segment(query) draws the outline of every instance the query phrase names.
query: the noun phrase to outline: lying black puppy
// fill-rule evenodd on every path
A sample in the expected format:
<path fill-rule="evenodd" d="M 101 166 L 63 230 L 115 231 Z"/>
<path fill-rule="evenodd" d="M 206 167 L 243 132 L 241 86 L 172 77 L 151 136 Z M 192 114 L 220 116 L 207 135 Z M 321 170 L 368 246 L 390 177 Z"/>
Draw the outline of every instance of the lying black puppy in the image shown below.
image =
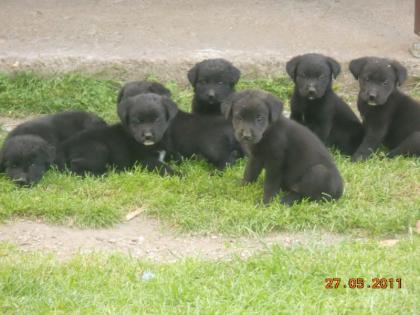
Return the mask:
<path fill-rule="evenodd" d="M 349 66 L 351 72 L 358 81 L 359 79 L 360 90 L 358 98 L 358 108 L 362 117 L 365 131 L 365 137 L 357 150 L 353 155 L 351 160 L 356 161 L 365 159 L 382 144 L 390 149 L 388 156 L 393 157 L 397 155 L 414 156 L 420 156 L 420 103 L 399 91 L 398 88 L 406 79 L 407 73 L 406 69 L 399 63 L 391 60 L 373 57 L 366 57 L 352 60 Z"/>
<path fill-rule="evenodd" d="M 59 148 L 59 166 L 61 170 L 66 168 L 75 173 L 81 175 L 88 173 L 96 175 L 104 174 L 111 166 L 117 170 L 123 170 L 132 167 L 137 163 L 149 170 L 158 170 L 161 175 L 175 173 L 171 168 L 163 162 L 164 152 L 162 148 L 151 141 L 150 135 L 142 133 L 141 125 L 144 120 L 150 118 L 165 131 L 170 122 L 176 116 L 177 108 L 160 113 L 160 116 L 143 116 L 142 108 L 139 104 L 139 100 L 143 100 L 144 95 L 150 102 L 154 102 L 156 98 L 160 101 L 162 97 L 157 94 L 146 93 L 130 97 L 121 96 L 118 105 L 118 113 L 121 118 L 121 123 L 110 126 L 89 130 L 76 135 L 64 142 Z M 123 95 L 128 90 L 123 88 L 119 95 Z M 164 97 L 164 102 L 171 102 L 169 98 Z M 137 91 L 144 91 L 143 86 Z"/>
<path fill-rule="evenodd" d="M 307 128 L 283 116 L 282 111 L 283 105 L 281 101 L 269 93 L 256 90 L 246 90 L 235 94 L 222 104 L 222 111 L 227 119 L 232 119 L 235 135 L 249 155 L 249 159 L 246 168 L 243 181 L 247 183 L 256 181 L 263 168 L 266 170 L 263 202 L 268 203 L 279 193 L 280 189 L 287 191 L 281 202 L 288 205 L 306 198 L 315 201 L 337 199 L 343 194 L 343 183 L 339 173 L 327 150 L 320 140 Z"/>
<path fill-rule="evenodd" d="M 224 59 L 208 59 L 198 63 L 188 71 L 188 79 L 194 89 L 194 97 L 192 103 L 192 113 L 221 115 L 221 111 L 220 106 L 222 101 L 228 97 L 234 90 L 234 88 L 240 77 L 240 71 L 228 61 Z"/>
<path fill-rule="evenodd" d="M 173 101 L 166 97 L 155 94 L 141 94 L 133 98 L 128 98 L 126 103 L 124 100 L 118 104 L 118 111 L 121 121 L 131 121 L 136 130 L 132 132 L 138 142 L 151 146 L 155 145 L 165 150 L 169 158 L 175 158 L 184 157 L 189 158 L 195 155 L 202 157 L 215 166 L 220 169 L 224 169 L 227 165 L 233 163 L 241 153 L 241 149 L 238 142 L 235 140 L 232 125 L 222 117 L 211 117 L 191 114 L 178 110 L 177 106 Z M 136 109 L 136 115 L 130 114 L 127 110 L 127 104 L 133 103 Z"/>
<path fill-rule="evenodd" d="M 318 54 L 306 54 L 291 59 L 286 65 L 287 72 L 293 80 L 295 84 L 294 92 L 291 101 L 291 118 L 307 127 L 317 135 L 325 145 L 338 148 L 343 154 L 349 155 L 353 154 L 360 144 L 363 137 L 363 128 L 361 123 L 351 109 L 332 89 L 332 79 L 336 77 L 340 72 L 340 66 L 334 59 Z"/>
<path fill-rule="evenodd" d="M 106 125 L 104 121 L 95 115 L 89 113 L 78 111 L 69 111 L 41 117 L 24 123 L 18 126 L 9 133 L 0 152 L 0 172 L 5 171 L 8 177 L 18 184 L 24 186 L 29 186 L 34 184 L 40 180 L 51 164 L 55 163 L 57 146 L 66 139 L 83 130 Z"/>

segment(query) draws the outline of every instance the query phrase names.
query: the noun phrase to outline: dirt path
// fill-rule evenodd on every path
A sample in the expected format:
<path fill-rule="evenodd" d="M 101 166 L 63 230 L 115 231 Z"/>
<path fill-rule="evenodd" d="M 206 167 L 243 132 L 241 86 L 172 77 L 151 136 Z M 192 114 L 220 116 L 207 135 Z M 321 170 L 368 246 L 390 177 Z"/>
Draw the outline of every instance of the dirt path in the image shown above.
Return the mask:
<path fill-rule="evenodd" d="M 269 246 L 276 244 L 288 247 L 300 244 L 305 246 L 330 245 L 343 241 L 346 237 L 341 235 L 325 232 L 280 233 L 259 237 L 229 237 L 218 235 L 201 236 L 178 233 L 169 229 L 155 220 L 144 216 L 140 216 L 132 220 L 108 229 L 79 229 L 60 226 L 54 226 L 39 222 L 23 220 L 10 221 L 0 226 L 0 242 L 7 242 L 15 244 L 24 250 L 31 251 L 54 252 L 61 259 L 67 259 L 78 253 L 83 253 L 97 251 L 113 252 L 117 251 L 128 254 L 138 258 L 159 262 L 172 262 L 187 257 L 195 257 L 203 259 L 227 259 L 233 255 L 238 255 L 245 258 Z"/>
<path fill-rule="evenodd" d="M 316 51 L 330 55 L 345 63 L 351 59 L 364 55 L 378 55 L 396 58 L 415 69 L 419 70 L 419 62 L 408 51 L 412 44 L 420 39 L 413 34 L 414 14 L 414 0 L 294 0 L 241 0 L 235 1 L 179 0 L 175 1 L 89 0 L 62 1 L 58 0 L 1 0 L 0 5 L 0 70 L 10 71 L 28 69 L 39 71 L 62 71 L 75 70 L 94 73 L 111 73 L 114 78 L 138 78 L 151 73 L 165 79 L 186 80 L 186 71 L 192 63 L 203 58 L 220 56 L 231 59 L 246 73 L 271 74 L 283 71 L 285 62 L 294 55 Z"/>

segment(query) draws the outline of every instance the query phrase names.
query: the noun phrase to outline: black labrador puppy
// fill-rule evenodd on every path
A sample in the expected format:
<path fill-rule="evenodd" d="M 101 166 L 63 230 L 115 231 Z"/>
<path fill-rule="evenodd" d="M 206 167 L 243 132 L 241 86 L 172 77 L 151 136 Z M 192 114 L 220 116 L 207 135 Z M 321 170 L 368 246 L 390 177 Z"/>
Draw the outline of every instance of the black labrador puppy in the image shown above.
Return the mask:
<path fill-rule="evenodd" d="M 222 110 L 226 118 L 232 120 L 236 138 L 248 153 L 249 157 L 244 176 L 244 183 L 255 182 L 262 170 L 266 170 L 263 201 L 266 205 L 279 193 L 280 189 L 288 192 L 280 201 L 288 206 L 305 198 L 315 201 L 339 199 L 343 192 L 343 181 L 333 161 L 326 148 L 318 138 L 307 128 L 287 118 L 282 115 L 283 103 L 270 93 L 257 90 L 246 90 L 235 94 L 222 104 Z"/>
<path fill-rule="evenodd" d="M 159 84 L 145 81 L 137 81 L 125 85 L 121 90 L 118 97 L 118 113 L 122 121 L 114 125 L 85 131 L 65 141 L 59 148 L 59 166 L 61 170 L 66 168 L 75 173 L 81 175 L 88 173 L 95 175 L 104 174 L 110 167 L 120 171 L 133 167 L 137 163 L 150 171 L 158 170 L 161 175 L 167 174 L 171 175 L 176 173 L 172 168 L 164 163 L 164 152 L 162 148 L 151 141 L 148 135 L 144 135 L 140 127 L 142 122 L 148 117 L 143 117 L 141 109 L 138 105 L 138 100 L 144 94 L 152 103 L 159 94 L 144 93 L 152 90 L 163 95 L 170 95 L 169 91 Z M 164 130 L 176 115 L 176 110 L 172 111 L 167 110 L 156 123 Z M 165 97 L 164 102 L 170 102 L 169 98 Z"/>
<path fill-rule="evenodd" d="M 383 143 L 390 151 L 387 156 L 392 157 L 397 155 L 412 156 L 420 156 L 420 103 L 399 91 L 398 87 L 406 80 L 407 74 L 407 70 L 399 62 L 387 59 L 372 57 L 366 57 L 352 60 L 349 66 L 350 71 L 359 82 L 360 88 L 358 99 L 358 108 L 362 117 L 365 132 L 365 136 L 362 142 L 352 157 L 352 161 L 356 161 L 365 159 Z"/>
<path fill-rule="evenodd" d="M 136 140 L 145 145 L 155 145 L 165 150 L 169 159 L 179 160 L 182 158 L 190 158 L 195 155 L 202 157 L 219 169 L 224 169 L 228 164 L 232 164 L 241 154 L 241 149 L 234 136 L 232 125 L 223 118 L 224 117 L 196 115 L 178 110 L 177 105 L 167 97 L 155 94 L 141 94 L 133 98 L 128 98 L 127 102 L 121 101 L 118 106 L 118 112 L 122 121 L 129 119 L 136 125 Z M 127 110 L 126 106 L 131 103 L 135 104 L 136 112 L 135 116 L 131 115 L 127 119 Z M 174 119 L 167 119 L 169 114 Z"/>
<path fill-rule="evenodd" d="M 95 115 L 90 113 L 79 111 L 69 111 L 45 116 L 28 121 L 18 126 L 9 133 L 0 152 L 0 172 L 6 172 L 7 176 L 20 186 L 30 186 L 38 182 L 51 165 L 56 162 L 56 150 L 60 143 L 81 131 L 101 126 L 106 126 L 106 124 L 102 119 Z"/>
<path fill-rule="evenodd" d="M 363 128 L 361 123 L 352 110 L 332 89 L 332 81 L 340 72 L 341 68 L 337 61 L 329 57 L 318 54 L 305 54 L 291 59 L 286 65 L 287 72 L 294 82 L 295 86 L 291 102 L 291 118 L 296 121 L 306 126 L 318 136 L 322 142 L 328 146 L 335 147 L 342 153 L 348 155 L 352 155 L 360 144 L 363 138 Z"/>
<path fill-rule="evenodd" d="M 240 71 L 228 61 L 224 59 L 208 59 L 198 63 L 188 71 L 188 79 L 194 89 L 194 95 L 192 103 L 192 112 L 195 113 L 210 115 L 221 115 L 221 111 L 220 107 L 223 100 L 227 98 L 234 90 L 236 84 L 240 77 Z"/>

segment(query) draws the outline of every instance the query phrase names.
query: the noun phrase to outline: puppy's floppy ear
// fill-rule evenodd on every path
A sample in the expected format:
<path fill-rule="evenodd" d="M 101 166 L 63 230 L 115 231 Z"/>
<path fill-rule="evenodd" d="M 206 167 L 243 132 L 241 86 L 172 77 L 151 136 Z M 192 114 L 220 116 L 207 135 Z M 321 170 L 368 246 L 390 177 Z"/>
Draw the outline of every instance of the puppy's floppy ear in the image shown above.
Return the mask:
<path fill-rule="evenodd" d="M 399 86 L 403 84 L 407 78 L 407 69 L 397 61 L 396 62 L 395 60 L 391 62 L 391 66 L 392 66 L 397 76 L 397 85 Z"/>
<path fill-rule="evenodd" d="M 301 56 L 296 56 L 294 57 L 286 63 L 286 71 L 292 80 L 295 81 L 296 77 L 296 71 L 301 58 Z"/>
<path fill-rule="evenodd" d="M 230 69 L 231 81 L 233 85 L 236 85 L 240 78 L 241 74 L 240 70 L 231 64 L 230 67 Z"/>
<path fill-rule="evenodd" d="M 166 113 L 167 121 L 171 121 L 176 115 L 178 113 L 178 109 L 177 104 L 167 97 L 162 97 L 162 104 L 164 105 Z"/>
<path fill-rule="evenodd" d="M 153 93 L 158 94 L 162 96 L 171 97 L 171 93 L 166 87 L 159 83 L 155 82 L 152 82 L 150 86 L 150 92 Z"/>
<path fill-rule="evenodd" d="M 195 86 L 198 72 L 198 64 L 196 64 L 189 70 L 187 75 L 188 79 L 192 86 Z"/>
<path fill-rule="evenodd" d="M 232 93 L 231 95 L 224 100 L 221 104 L 221 112 L 224 117 L 228 120 L 232 118 L 233 104 L 235 100 L 238 93 Z"/>
<path fill-rule="evenodd" d="M 366 64 L 368 60 L 368 57 L 363 57 L 361 58 L 355 59 L 351 61 L 349 65 L 349 69 L 352 74 L 357 81 L 363 68 Z"/>
<path fill-rule="evenodd" d="M 129 124 L 128 123 L 128 112 L 131 105 L 131 103 L 130 98 L 124 98 L 119 104 L 118 102 L 117 111 L 118 115 L 122 124 L 125 125 Z"/>
<path fill-rule="evenodd" d="M 327 62 L 331 69 L 334 80 L 337 77 L 341 70 L 341 67 L 339 63 L 334 59 L 330 57 L 327 57 Z"/>
<path fill-rule="evenodd" d="M 283 104 L 280 99 L 270 93 L 266 93 L 264 100 L 264 101 L 268 107 L 269 111 L 269 115 L 270 123 L 272 123 L 278 120 L 282 114 L 283 108 Z"/>

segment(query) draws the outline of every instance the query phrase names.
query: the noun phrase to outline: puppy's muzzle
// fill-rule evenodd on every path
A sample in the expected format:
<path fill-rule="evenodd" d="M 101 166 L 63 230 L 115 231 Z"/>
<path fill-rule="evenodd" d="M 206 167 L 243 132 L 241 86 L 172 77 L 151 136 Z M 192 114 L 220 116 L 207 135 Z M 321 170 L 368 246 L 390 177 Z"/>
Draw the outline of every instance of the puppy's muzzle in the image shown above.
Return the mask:
<path fill-rule="evenodd" d="M 153 145 L 155 143 L 154 140 L 153 134 L 150 132 L 146 132 L 144 135 L 144 139 L 143 144 L 146 145 Z"/>
<path fill-rule="evenodd" d="M 373 106 L 376 105 L 377 105 L 377 94 L 374 92 L 370 92 L 368 95 L 368 104 Z"/>
<path fill-rule="evenodd" d="M 207 94 L 208 99 L 211 101 L 215 101 L 216 99 L 216 94 L 214 90 L 212 89 L 210 89 Z"/>
<path fill-rule="evenodd" d="M 246 130 L 242 130 L 240 133 L 242 140 L 252 142 L 254 139 L 254 137 L 251 131 Z"/>
<path fill-rule="evenodd" d="M 316 98 L 317 94 L 316 88 L 312 86 L 308 88 L 308 90 L 307 95 L 309 99 L 312 99 Z"/>

